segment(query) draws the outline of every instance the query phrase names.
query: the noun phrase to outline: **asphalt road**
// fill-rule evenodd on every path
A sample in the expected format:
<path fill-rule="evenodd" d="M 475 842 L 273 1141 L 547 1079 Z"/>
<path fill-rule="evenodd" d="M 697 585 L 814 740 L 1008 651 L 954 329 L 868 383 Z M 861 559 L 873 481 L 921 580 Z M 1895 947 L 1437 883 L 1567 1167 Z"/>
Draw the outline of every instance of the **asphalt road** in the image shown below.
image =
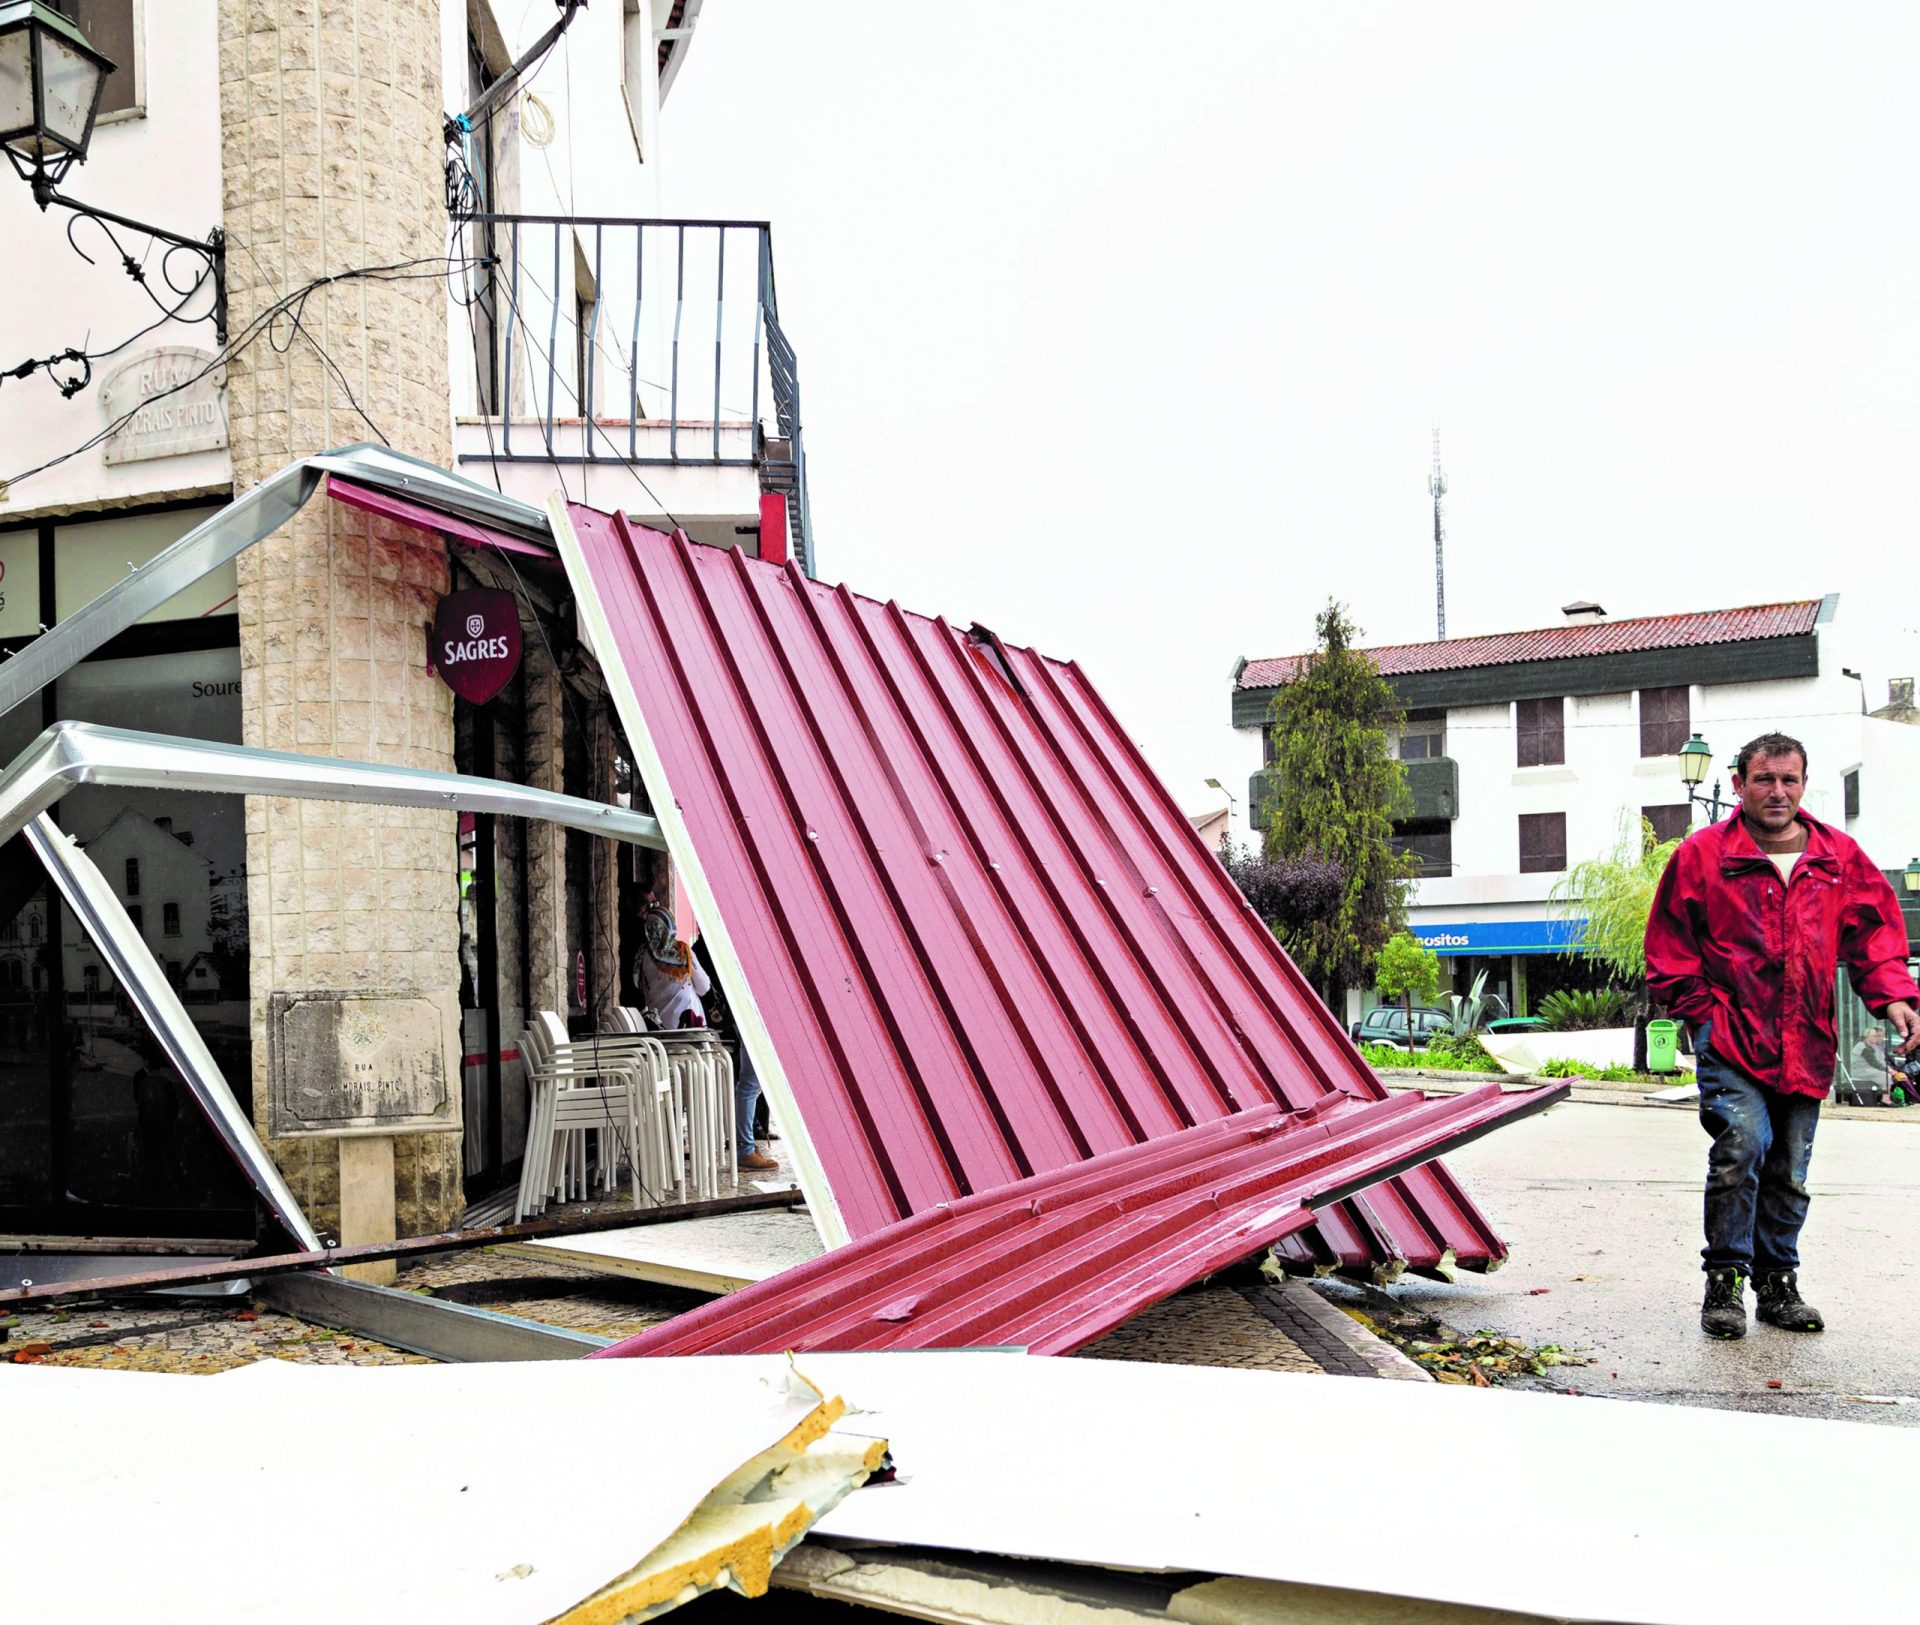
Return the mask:
<path fill-rule="evenodd" d="M 1537 1345 L 1556 1344 L 1593 1362 L 1560 1369 L 1555 1385 L 1597 1395 L 1920 1427 L 1920 1108 L 1866 1121 L 1825 1119 L 1818 1130 L 1811 1172 L 1812 1208 L 1802 1239 L 1801 1291 L 1827 1318 L 1823 1335 L 1796 1335 L 1753 1322 L 1745 1341 L 1721 1344 L 1699 1333 L 1701 1188 L 1708 1141 L 1691 1109 L 1569 1104 L 1490 1135 L 1448 1159 L 1512 1249 L 1504 1268 L 1451 1285 L 1404 1277 L 1392 1294 L 1468 1332 L 1484 1328 Z"/>

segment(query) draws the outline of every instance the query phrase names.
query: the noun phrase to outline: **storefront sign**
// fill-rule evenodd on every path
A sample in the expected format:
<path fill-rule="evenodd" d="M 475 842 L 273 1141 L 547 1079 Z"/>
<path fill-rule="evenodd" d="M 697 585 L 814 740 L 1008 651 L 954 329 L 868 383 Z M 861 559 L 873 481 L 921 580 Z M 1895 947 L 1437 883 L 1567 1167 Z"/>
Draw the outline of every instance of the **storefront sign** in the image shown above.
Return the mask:
<path fill-rule="evenodd" d="M 313 990 L 270 994 L 268 1035 L 270 1071 L 268 1131 L 274 1137 L 331 1136 L 428 1132 L 461 1128 L 458 1103 L 449 1086 L 448 1058 L 453 1042 L 450 1016 L 442 1001 L 404 991 Z"/>
<path fill-rule="evenodd" d="M 164 346 L 135 355 L 110 373 L 102 385 L 101 399 L 108 424 L 127 420 L 106 440 L 103 459 L 109 465 L 174 456 L 228 446 L 226 369 L 211 352 L 180 346 Z"/>
<path fill-rule="evenodd" d="M 512 593 L 495 589 L 470 587 L 442 598 L 428 637 L 428 664 L 457 695 L 473 704 L 484 704 L 500 692 L 516 671 L 522 654 L 522 634 L 517 604 Z"/>
<path fill-rule="evenodd" d="M 1578 951 L 1586 920 L 1535 919 L 1531 920 L 1503 920 L 1437 924 L 1409 922 L 1409 930 L 1429 949 L 1443 956 L 1565 953 Z"/>

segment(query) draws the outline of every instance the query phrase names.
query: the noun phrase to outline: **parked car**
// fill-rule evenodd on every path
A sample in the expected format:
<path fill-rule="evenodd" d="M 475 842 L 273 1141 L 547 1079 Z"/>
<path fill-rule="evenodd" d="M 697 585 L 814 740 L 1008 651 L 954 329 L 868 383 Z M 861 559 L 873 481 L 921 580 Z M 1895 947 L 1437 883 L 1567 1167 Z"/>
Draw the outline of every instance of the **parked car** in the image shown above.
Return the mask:
<path fill-rule="evenodd" d="M 1451 1028 L 1451 1016 L 1441 1011 L 1428 1007 L 1415 1007 L 1411 1013 L 1411 1030 L 1408 1011 L 1403 1006 L 1381 1006 L 1370 1011 L 1360 1020 L 1349 1025 L 1350 1036 L 1358 1043 L 1390 1044 L 1408 1048 L 1423 1048 L 1435 1034 Z"/>
<path fill-rule="evenodd" d="M 1486 1022 L 1484 1031 L 1496 1034 L 1535 1030 L 1542 1028 L 1544 1024 L 1540 1017 L 1509 1017 Z"/>

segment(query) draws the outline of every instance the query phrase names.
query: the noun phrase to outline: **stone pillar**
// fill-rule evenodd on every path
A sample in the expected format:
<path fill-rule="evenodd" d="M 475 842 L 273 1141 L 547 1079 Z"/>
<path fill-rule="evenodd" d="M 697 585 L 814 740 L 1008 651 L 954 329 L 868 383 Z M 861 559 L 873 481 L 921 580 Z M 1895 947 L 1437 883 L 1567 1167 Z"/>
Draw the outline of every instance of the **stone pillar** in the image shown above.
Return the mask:
<path fill-rule="evenodd" d="M 565 1021 L 570 1003 L 566 890 L 566 831 L 551 822 L 532 820 L 524 826 L 527 851 L 527 977 L 530 1023 L 540 1010 L 554 1011 Z M 552 661 L 544 638 L 523 639 L 523 666 L 526 713 L 526 785 L 559 793 L 563 788 L 566 697 L 563 678 Z"/>
<path fill-rule="evenodd" d="M 588 957 L 591 966 L 589 1000 L 598 1031 L 612 1031 L 620 990 L 618 894 L 618 867 L 624 848 L 612 839 L 595 839 L 590 846 L 591 893 L 587 901 L 592 942 Z M 602 697 L 593 702 L 591 717 L 591 798 L 613 805 L 616 799 L 614 730 L 608 702 Z"/>
<path fill-rule="evenodd" d="M 300 332 L 283 317 L 267 342 L 245 344 L 229 366 L 233 478 L 241 493 L 296 457 L 383 433 L 395 447 L 446 467 L 451 455 L 444 283 L 432 263 L 444 255 L 439 7 L 424 0 L 220 0 L 219 73 L 231 333 L 239 336 L 278 299 L 321 277 L 418 259 L 425 274 L 413 280 L 342 279 L 314 292 L 299 310 Z M 422 628 L 448 584 L 448 560 L 439 538 L 369 518 L 319 497 L 273 539 L 240 556 L 239 599 L 244 737 L 252 745 L 452 769 L 452 695 L 424 668 Z M 457 1034 L 458 959 L 455 834 L 452 814 L 255 799 L 247 807 L 254 1099 L 265 1120 L 268 992 L 346 986 L 411 988 L 445 999 Z M 461 1204 L 459 1135 L 403 1137 L 394 1149 L 401 1231 L 437 1230 L 456 1219 Z M 275 1143 L 291 1186 L 320 1225 L 338 1222 L 339 1147 L 331 1140 Z M 449 1050 L 446 1075 L 458 1089 L 459 1054 Z"/>

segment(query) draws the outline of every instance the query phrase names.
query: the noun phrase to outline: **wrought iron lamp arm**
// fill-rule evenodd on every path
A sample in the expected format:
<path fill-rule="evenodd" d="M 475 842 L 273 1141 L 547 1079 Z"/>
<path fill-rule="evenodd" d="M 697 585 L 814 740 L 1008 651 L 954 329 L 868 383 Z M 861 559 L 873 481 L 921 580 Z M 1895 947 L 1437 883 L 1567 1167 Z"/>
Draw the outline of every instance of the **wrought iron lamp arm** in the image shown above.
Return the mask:
<path fill-rule="evenodd" d="M 85 218 L 90 218 L 127 228 L 174 247 L 199 255 L 205 262 L 213 282 L 214 300 L 212 313 L 217 341 L 224 346 L 227 338 L 227 295 L 224 230 L 216 226 L 202 239 L 196 239 L 75 200 L 59 191 L 53 177 L 38 169 L 29 177 L 34 200 L 43 212 L 54 204 Z M 122 256 L 134 280 L 145 280 L 137 265 Z"/>

